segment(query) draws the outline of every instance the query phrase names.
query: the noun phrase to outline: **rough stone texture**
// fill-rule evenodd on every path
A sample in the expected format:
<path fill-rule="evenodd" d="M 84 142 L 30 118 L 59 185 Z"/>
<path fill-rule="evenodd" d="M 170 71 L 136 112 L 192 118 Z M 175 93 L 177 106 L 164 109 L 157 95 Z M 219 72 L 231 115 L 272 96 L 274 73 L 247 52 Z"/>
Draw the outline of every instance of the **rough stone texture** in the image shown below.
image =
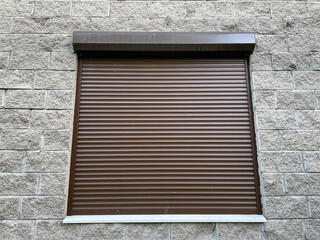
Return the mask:
<path fill-rule="evenodd" d="M 255 51 L 260 52 L 270 53 L 274 52 L 285 51 L 287 48 L 287 37 L 284 35 L 256 35 L 256 39 L 257 43 L 256 42 L 256 47 Z M 268 73 L 267 76 L 269 75 Z"/>
<path fill-rule="evenodd" d="M 73 16 L 108 16 L 109 14 L 109 8 L 110 4 L 107 2 L 91 1 L 89 2 L 75 2 L 73 5 Z"/>
<path fill-rule="evenodd" d="M 31 127 L 37 129 L 57 129 L 55 130 L 62 129 L 67 129 L 70 127 L 71 121 L 71 117 L 72 115 L 70 111 L 66 110 L 57 110 L 59 111 L 54 110 L 40 111 L 33 110 L 31 114 Z M 0 119 L 0 125 L 1 123 L 1 117 Z"/>
<path fill-rule="evenodd" d="M 276 107 L 275 96 L 275 92 L 273 91 L 255 91 L 255 97 L 254 102 L 255 107 L 257 110 L 264 109 L 275 109 Z"/>
<path fill-rule="evenodd" d="M 21 172 L 23 169 L 25 154 L 26 156 L 25 152 L 15 151 L 0 151 L 0 172 Z"/>
<path fill-rule="evenodd" d="M 53 150 L 64 151 L 69 150 L 70 138 L 70 132 L 68 131 L 45 131 L 44 136 L 44 145 L 43 149 L 46 150 Z"/>
<path fill-rule="evenodd" d="M 72 50 L 72 36 L 69 34 L 43 34 L 45 35 L 40 35 L 39 44 L 39 50 L 42 51 L 46 51 L 53 52 L 51 51 L 60 52 L 66 51 L 71 52 Z M 70 81 L 73 79 L 71 78 L 67 78 L 66 81 Z M 62 74 L 61 71 L 60 74 Z"/>
<path fill-rule="evenodd" d="M 272 63 L 273 61 L 273 69 L 276 70 L 286 71 L 301 70 L 310 70 L 311 68 L 311 63 L 310 54 L 306 53 L 294 53 L 280 52 L 282 53 L 277 53 L 273 54 Z"/>
<path fill-rule="evenodd" d="M 0 220 L 5 219 L 18 219 L 19 217 L 19 200 L 21 200 L 17 197 L 0 197 Z"/>
<path fill-rule="evenodd" d="M 126 3 L 122 2 L 113 2 L 112 4 L 111 2 L 110 16 L 113 17 L 147 17 L 147 4 L 145 3 L 136 4 L 131 2 Z"/>
<path fill-rule="evenodd" d="M 269 71 L 272 69 L 271 64 L 271 55 L 263 53 L 264 54 L 256 54 L 252 55 L 250 59 L 251 63 L 251 67 L 253 71 Z"/>
<path fill-rule="evenodd" d="M 38 221 L 36 225 L 36 240 L 58 239 L 72 240 L 80 238 L 79 237 L 79 230 L 80 226 L 75 224 L 64 224 L 60 221 Z"/>
<path fill-rule="evenodd" d="M 128 224 L 126 227 L 126 232 L 127 238 L 128 240 L 149 239 L 151 240 L 170 239 L 170 233 L 169 224 Z"/>
<path fill-rule="evenodd" d="M 302 150 L 319 150 L 320 148 L 320 132 L 318 131 L 287 131 L 283 130 L 280 132 L 280 136 L 282 144 L 282 149 L 285 150 L 293 151 Z"/>
<path fill-rule="evenodd" d="M 306 197 L 294 196 L 295 197 L 283 196 L 281 197 L 265 197 L 265 216 L 270 219 L 280 219 L 301 218 L 307 218 L 308 216 L 308 212 L 307 201 Z"/>
<path fill-rule="evenodd" d="M 320 237 L 320 220 L 308 220 L 305 225 L 306 227 L 306 238 L 309 240 L 318 240 Z"/>
<path fill-rule="evenodd" d="M 125 225 L 121 224 L 83 224 L 82 227 L 82 240 L 92 239 L 99 240 L 113 240 L 124 239 L 124 235 Z"/>
<path fill-rule="evenodd" d="M 10 130 L 4 130 L 2 134 L 0 145 L 0 149 L 19 150 L 36 150 L 40 149 L 41 139 L 41 132 L 35 131 Z"/>
<path fill-rule="evenodd" d="M 56 16 L 57 17 L 61 17 L 70 15 L 70 13 L 71 3 L 66 1 L 53 1 L 51 2 L 45 1 L 41 2 L 35 2 L 34 11 L 34 12 L 33 16 L 38 17 L 52 17 Z"/>
<path fill-rule="evenodd" d="M 34 81 L 34 72 L 32 71 L 26 71 L 20 70 L 10 71 L 2 70 L 4 71 L 0 71 L 0 88 L 6 88 L 4 89 L 13 88 L 17 88 L 21 89 L 23 88 L 27 89 L 31 89 L 33 81 Z"/>
<path fill-rule="evenodd" d="M 45 95 L 46 95 L 45 91 L 41 91 L 41 90 L 37 91 L 25 90 L 8 90 L 6 98 L 6 107 L 9 108 L 37 108 L 39 109 L 44 108 L 45 104 Z"/>
<path fill-rule="evenodd" d="M 307 72 L 303 71 L 305 72 L 295 72 L 294 77 L 294 78 L 296 89 L 300 89 L 304 90 L 309 89 L 320 89 L 320 80 L 319 82 L 320 77 L 320 73 L 318 72 L 312 71 L 314 72 Z"/>
<path fill-rule="evenodd" d="M 304 111 L 300 111 L 298 112 L 299 122 L 299 128 L 302 129 L 312 129 L 317 130 L 315 129 L 320 129 L 320 111 L 311 111 L 308 110 Z"/>
<path fill-rule="evenodd" d="M 1 180 L 0 187 L 0 191 L 2 195 L 32 195 L 36 193 L 38 181 L 38 176 L 35 174 L 27 174 L 7 173 L 1 173 L 0 176 Z"/>
<path fill-rule="evenodd" d="M 297 221 L 291 220 L 292 221 L 284 220 L 269 220 L 264 225 L 264 230 L 263 237 L 264 235 L 264 240 L 299 240 L 304 239 L 303 223 L 301 221 Z"/>
<path fill-rule="evenodd" d="M 304 91 L 298 90 L 300 91 L 279 91 L 277 94 L 277 107 L 283 109 L 315 109 L 315 98 L 314 91 Z"/>
<path fill-rule="evenodd" d="M 26 171 L 29 172 L 67 172 L 68 170 L 68 161 L 69 157 L 67 152 L 30 152 L 27 154 Z"/>
<path fill-rule="evenodd" d="M 75 74 L 74 72 L 66 71 L 40 71 L 36 73 L 35 88 L 38 89 L 72 89 L 75 85 Z"/>
<path fill-rule="evenodd" d="M 0 112 L 0 128 L 7 128 L 5 129 L 12 128 L 28 128 L 29 126 L 30 111 L 28 110 L 5 109 L 4 109 L 1 109 Z"/>
<path fill-rule="evenodd" d="M 8 239 L 21 240 L 25 240 L 32 239 L 33 237 L 34 227 L 34 223 L 31 221 L 0 221 L 0 230 L 1 228 L 0 235 L 0 239 Z"/>
<path fill-rule="evenodd" d="M 261 166 L 261 171 L 266 173 L 289 172 L 287 173 L 294 172 L 303 172 L 303 167 L 301 153 L 299 152 L 262 152 L 260 156 Z"/>
<path fill-rule="evenodd" d="M 0 33 L 8 33 L 10 31 L 12 24 L 12 18 L 6 17 L 0 17 Z M 2 8 L 1 11 L 3 11 Z"/>
<path fill-rule="evenodd" d="M 307 17 L 307 8 L 306 3 L 294 2 L 273 2 L 275 3 L 271 3 L 272 9 L 272 16 L 274 17 L 293 18 L 300 18 Z"/>
<path fill-rule="evenodd" d="M 284 195 L 285 193 L 284 182 L 282 174 L 262 174 L 263 184 L 263 195 L 270 195 L 268 196 L 277 195 Z"/>
<path fill-rule="evenodd" d="M 258 132 L 259 136 L 260 146 L 260 150 L 270 150 L 268 151 L 276 150 L 280 150 L 279 134 L 277 130 L 261 130 Z"/>
<path fill-rule="evenodd" d="M 248 17 L 246 16 L 255 17 L 269 17 L 270 15 L 270 10 L 269 3 L 267 2 L 237 2 L 234 4 L 234 8 L 235 16 L 240 17 Z"/>
<path fill-rule="evenodd" d="M 73 92 L 71 91 L 59 90 L 61 91 L 55 90 L 51 91 L 49 91 L 48 97 L 47 108 L 50 109 L 72 109 L 73 105 Z"/>
<path fill-rule="evenodd" d="M 21 219 L 62 219 L 64 216 L 65 198 L 63 197 L 24 197 L 22 200 L 22 210 Z"/>
<path fill-rule="evenodd" d="M 311 57 L 312 61 L 313 70 L 320 70 L 320 54 L 319 52 L 316 52 L 312 53 Z"/>
<path fill-rule="evenodd" d="M 320 174 L 287 174 L 286 178 L 287 184 L 287 193 L 290 195 L 315 195 L 319 194 L 320 190 Z"/>
<path fill-rule="evenodd" d="M 76 55 L 74 54 L 67 54 L 63 52 L 53 52 L 50 57 L 49 66 L 48 68 L 51 70 L 75 70 L 76 68 Z"/>
<path fill-rule="evenodd" d="M 235 18 L 229 17 L 231 18 L 220 18 L 219 23 L 219 28 L 223 31 L 256 31 L 258 28 L 258 24 L 257 19 L 253 18 Z M 263 68 L 262 64 L 260 67 Z M 265 59 L 260 59 L 263 60 Z"/>
<path fill-rule="evenodd" d="M 21 51 L 17 51 L 19 52 L 13 52 L 12 54 L 11 65 L 11 69 L 47 69 L 49 56 L 49 53 L 45 52 L 40 52 L 42 53 L 31 51 L 25 51 L 27 52 Z"/>
<path fill-rule="evenodd" d="M 53 174 L 49 173 L 51 174 L 41 174 L 40 178 L 39 193 L 41 195 L 64 195 L 65 191 L 66 181 L 66 174 Z"/>
<path fill-rule="evenodd" d="M 259 130 L 260 129 L 296 129 L 297 127 L 295 112 L 294 111 L 282 110 L 266 110 L 257 112 L 257 118 L 258 122 L 257 122 Z"/>
<path fill-rule="evenodd" d="M 320 172 L 320 152 L 307 152 L 304 157 L 305 159 L 306 171 L 309 172 Z"/>
<path fill-rule="evenodd" d="M 310 205 L 311 217 L 314 218 L 320 218 L 320 197 L 318 196 L 314 197 L 309 197 L 309 200 L 308 198 Z"/>
<path fill-rule="evenodd" d="M 0 69 L 4 69 L 9 67 L 9 60 L 10 54 L 6 52 L 0 52 Z"/>
<path fill-rule="evenodd" d="M 213 233 L 215 229 L 215 225 L 211 223 L 195 224 L 182 223 L 180 224 L 172 224 L 171 227 L 171 238 L 169 239 L 176 240 L 211 240 L 215 239 L 214 235 Z"/>
<path fill-rule="evenodd" d="M 292 89 L 292 77 L 290 73 L 291 72 L 270 72 L 260 71 L 258 72 L 254 72 L 253 71 L 252 76 L 254 83 L 255 89 L 260 90 L 281 89 Z"/>
<path fill-rule="evenodd" d="M 218 239 L 221 240 L 227 240 L 234 239 L 236 236 L 236 239 L 241 240 L 260 240 L 261 238 L 260 227 L 261 229 L 261 224 L 247 224 L 239 223 L 241 224 L 233 223 L 228 223 L 220 224 L 221 223 L 217 224 L 218 230 Z"/>
<path fill-rule="evenodd" d="M 168 3 L 154 2 L 155 3 L 150 3 L 148 6 L 148 16 L 151 18 L 170 17 L 181 18 L 185 17 L 186 12 L 185 9 L 185 4 L 183 3 L 178 2 L 173 2 L 169 4 Z"/>

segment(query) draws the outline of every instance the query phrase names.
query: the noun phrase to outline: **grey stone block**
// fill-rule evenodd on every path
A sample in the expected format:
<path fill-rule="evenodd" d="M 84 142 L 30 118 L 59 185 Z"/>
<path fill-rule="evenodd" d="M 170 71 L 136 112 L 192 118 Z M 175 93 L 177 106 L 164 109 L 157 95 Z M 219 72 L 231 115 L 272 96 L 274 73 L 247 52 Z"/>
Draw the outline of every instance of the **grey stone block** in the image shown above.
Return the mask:
<path fill-rule="evenodd" d="M 46 150 L 55 150 L 62 151 L 69 150 L 70 142 L 70 132 L 68 131 L 45 131 L 44 134 L 44 145 L 43 149 Z"/>
<path fill-rule="evenodd" d="M 65 193 L 66 185 L 66 181 L 67 177 L 66 174 L 55 174 L 52 173 L 48 174 L 41 174 L 40 177 L 39 194 L 42 195 L 64 195 Z"/>
<path fill-rule="evenodd" d="M 16 1 L 11 1 L 1 0 L 0 3 L 1 6 L 0 11 L 0 16 L 5 17 L 26 17 L 31 16 L 33 7 L 33 2 L 31 1 L 20 1 L 14 2 Z"/>
<path fill-rule="evenodd" d="M 256 90 L 255 93 L 255 101 L 254 106 L 255 106 L 257 110 L 266 109 L 274 109 L 276 108 L 275 95 L 275 91 L 264 91 Z"/>
<path fill-rule="evenodd" d="M 311 33 L 315 34 L 319 34 L 320 32 L 319 26 L 320 20 L 319 18 L 313 17 L 308 17 L 310 18 L 306 18 L 298 19 L 296 20 L 296 24 L 297 32 L 300 34 L 304 34 L 308 35 Z"/>
<path fill-rule="evenodd" d="M 311 57 L 312 63 L 312 69 L 315 70 L 320 70 L 320 53 L 318 52 L 314 52 L 316 53 L 312 53 Z"/>
<path fill-rule="evenodd" d="M 64 224 L 60 221 L 38 221 L 36 225 L 36 235 L 35 239 L 38 240 L 46 240 L 50 239 L 63 240 L 74 240 L 79 238 L 80 226 L 81 225 L 73 224 Z"/>
<path fill-rule="evenodd" d="M 264 190 L 263 194 L 266 195 L 270 196 L 275 195 L 285 195 L 284 182 L 282 174 L 262 174 L 262 176 L 263 182 L 262 180 L 263 186 L 263 190 Z"/>
<path fill-rule="evenodd" d="M 30 111 L 28 110 L 6 109 L 2 109 L 4 110 L 0 110 L 0 128 L 6 128 L 4 129 L 15 128 L 28 128 L 29 126 Z"/>
<path fill-rule="evenodd" d="M 61 219 L 64 217 L 65 201 L 65 197 L 55 197 L 51 196 L 53 197 L 23 197 L 22 202 L 22 210 L 21 219 Z"/>
<path fill-rule="evenodd" d="M 226 17 L 232 17 L 232 3 L 228 2 L 198 2 L 196 3 L 195 4 L 195 16 L 198 18 L 207 18 Z M 186 3 L 187 7 L 190 3 Z"/>
<path fill-rule="evenodd" d="M 34 226 L 34 222 L 30 221 L 0 221 L 0 230 L 1 228 L 0 235 L 0 239 L 21 240 L 28 240 L 33 238 Z"/>
<path fill-rule="evenodd" d="M 39 2 L 35 2 L 34 11 L 33 17 L 59 17 L 68 16 L 70 15 L 71 7 L 71 3 L 67 1 L 43 1 Z"/>
<path fill-rule="evenodd" d="M 68 162 L 69 154 L 66 152 L 28 152 L 27 156 L 26 169 L 27 172 L 55 172 L 59 173 L 68 171 Z"/>
<path fill-rule="evenodd" d="M 49 69 L 52 70 L 76 70 L 76 56 L 74 53 L 70 52 L 67 53 L 63 52 L 53 52 L 51 55 L 49 63 Z"/>
<path fill-rule="evenodd" d="M 271 172 L 275 173 L 280 172 L 303 172 L 303 166 L 300 152 L 261 152 L 260 157 L 261 171 L 265 173 L 269 173 Z"/>
<path fill-rule="evenodd" d="M 270 71 L 272 70 L 271 65 L 271 55 L 267 54 L 263 53 L 265 54 L 252 54 L 250 58 L 251 63 L 251 67 L 252 71 Z"/>
<path fill-rule="evenodd" d="M 219 26 L 222 31 L 256 31 L 258 28 L 258 23 L 256 18 L 237 18 L 227 17 L 221 16 L 220 20 L 219 21 Z M 253 54 L 254 57 L 256 62 L 258 61 L 258 58 L 260 58 L 261 63 L 265 63 L 264 62 L 263 56 L 257 56 L 257 54 Z M 261 68 L 265 68 L 264 64 L 259 67 Z M 258 64 L 256 64 L 256 67 L 258 67 Z M 256 69 L 259 70 L 261 69 Z"/>
<path fill-rule="evenodd" d="M 285 35 L 256 35 L 256 39 L 257 43 L 256 45 L 255 52 L 268 53 L 278 52 L 287 50 L 288 49 L 287 38 Z"/>
<path fill-rule="evenodd" d="M 0 69 L 5 69 L 9 68 L 9 63 L 10 53 L 8 52 L 0 52 Z"/>
<path fill-rule="evenodd" d="M 50 20 L 47 18 L 14 18 L 13 21 L 12 33 L 48 33 L 50 32 L 50 28 L 47 27 L 48 23 Z"/>
<path fill-rule="evenodd" d="M 305 225 L 306 227 L 306 239 L 311 240 L 318 240 L 320 237 L 320 220 L 308 220 Z"/>
<path fill-rule="evenodd" d="M 258 135 L 259 136 L 260 150 L 266 150 L 270 151 L 275 150 L 280 150 L 279 134 L 277 130 L 259 130 Z"/>
<path fill-rule="evenodd" d="M 38 181 L 38 176 L 35 174 L 28 174 L 8 173 L 2 173 L 0 176 L 1 180 L 0 185 L 0 191 L 2 195 L 32 195 L 36 193 Z"/>
<path fill-rule="evenodd" d="M 295 85 L 296 89 L 307 90 L 312 89 L 320 89 L 320 72 L 315 71 L 311 72 L 312 71 L 308 72 L 305 71 L 301 72 L 296 72 L 294 73 L 294 77 Z"/>
<path fill-rule="evenodd" d="M 37 111 L 33 110 L 31 114 L 31 127 L 37 129 L 47 129 L 58 130 L 63 129 L 67 130 L 70 128 L 71 124 L 71 115 L 72 117 L 71 111 L 67 110 L 57 110 Z"/>
<path fill-rule="evenodd" d="M 318 195 L 320 192 L 320 174 L 303 174 L 299 173 L 301 174 L 290 174 L 286 175 L 287 189 L 287 194 L 292 195 Z"/>
<path fill-rule="evenodd" d="M 217 227 L 218 227 L 218 239 L 221 240 L 229 240 L 233 239 L 242 240 L 259 240 L 261 239 L 261 235 L 260 230 L 262 225 L 261 224 L 257 224 L 251 223 L 252 224 L 240 223 L 219 223 Z"/>
<path fill-rule="evenodd" d="M 3 131 L 1 140 L 0 145 L 0 149 L 21 150 L 38 150 L 40 149 L 41 139 L 42 133 L 38 131 L 34 131 L 10 130 L 6 130 L 4 131 Z"/>
<path fill-rule="evenodd" d="M 292 84 L 292 80 L 291 73 L 289 72 L 276 72 L 256 71 L 252 73 L 252 75 L 254 83 L 254 88 L 258 90 L 269 90 L 278 89 L 276 90 L 285 89 L 291 89 L 293 88 Z"/>
<path fill-rule="evenodd" d="M 304 239 L 304 234 L 303 225 L 302 221 L 290 220 L 268 220 L 264 225 L 264 230 L 263 232 L 264 240 L 299 240 Z"/>
<path fill-rule="evenodd" d="M 101 240 L 124 240 L 125 238 L 124 232 L 125 226 L 124 224 L 83 224 L 82 227 L 82 234 L 81 239 L 84 240 L 90 239 Z"/>
<path fill-rule="evenodd" d="M 320 132 L 318 131 L 290 131 L 282 130 L 280 133 L 281 140 L 282 144 L 282 150 L 297 151 L 302 150 L 300 151 L 307 150 L 319 150 L 320 148 Z"/>
<path fill-rule="evenodd" d="M 291 34 L 295 34 L 296 30 L 295 29 L 295 23 L 294 19 L 285 19 L 281 17 L 277 18 L 275 18 L 273 17 L 272 19 L 268 18 L 258 18 L 258 22 L 259 28 L 257 32 L 259 33 L 266 34 L 283 34 L 287 33 Z"/>
<path fill-rule="evenodd" d="M 319 111 L 305 110 L 304 111 L 300 111 L 298 112 L 299 124 L 299 128 L 302 129 L 312 129 L 317 130 L 315 129 L 320 129 L 320 113 Z"/>
<path fill-rule="evenodd" d="M 308 210 L 306 197 L 296 196 L 288 197 L 290 196 L 282 196 L 280 197 L 265 197 L 265 216 L 269 219 L 278 219 L 303 218 L 307 218 L 308 216 Z"/>
<path fill-rule="evenodd" d="M 300 109 L 304 110 L 311 109 L 315 109 L 315 98 L 314 91 L 295 90 L 297 91 L 278 91 L 277 94 L 277 107 L 281 109 L 293 109 L 297 110 Z"/>
<path fill-rule="evenodd" d="M 170 236 L 169 229 L 169 224 L 127 224 L 126 227 L 126 235 L 127 235 L 126 239 L 129 240 L 137 240 L 141 239 L 156 240 L 168 240 L 170 239 L 169 234 Z"/>
<path fill-rule="evenodd" d="M 258 129 L 297 129 L 297 123 L 296 119 L 295 112 L 290 110 L 266 110 L 262 111 L 258 111 L 257 114 L 258 125 Z"/>
<path fill-rule="evenodd" d="M 311 218 L 320 218 L 320 196 L 313 196 L 308 198 L 310 205 L 311 214 Z"/>
<path fill-rule="evenodd" d="M 294 52 L 296 53 L 279 52 L 281 53 L 274 53 L 272 59 L 273 69 L 277 71 L 284 71 L 301 70 L 305 71 L 306 70 L 310 70 L 311 68 L 311 61 L 310 54 L 308 53 L 300 53 Z"/>
<path fill-rule="evenodd" d="M 78 1 L 80 2 L 76 2 L 73 4 L 72 15 L 75 16 L 109 16 L 109 10 L 110 6 L 109 2 L 103 1 L 96 1 L 84 2 Z"/>
<path fill-rule="evenodd" d="M 298 2 L 272 2 L 271 5 L 272 11 L 272 15 L 273 17 L 292 18 L 303 18 L 307 17 L 307 8 L 306 3 Z"/>
<path fill-rule="evenodd" d="M 211 223 L 200 223 L 196 224 L 190 223 L 172 223 L 171 226 L 171 238 L 169 239 L 176 240 L 211 240 L 215 239 L 214 232 L 215 228 L 215 224 Z"/>
<path fill-rule="evenodd" d="M 317 39 L 315 39 L 312 35 L 308 35 L 302 34 L 304 35 L 293 35 L 289 36 L 289 50 L 293 52 L 307 52 L 314 51 L 318 48 L 316 48 L 316 43 Z"/>
<path fill-rule="evenodd" d="M 76 83 L 76 76 L 75 72 L 71 71 L 38 71 L 36 75 L 35 88 L 38 89 L 63 89 L 70 90 L 74 89 L 74 87 Z"/>
<path fill-rule="evenodd" d="M 19 200 L 21 200 L 17 197 L 0 197 L 0 220 L 7 219 L 18 219 L 19 217 Z"/>
<path fill-rule="evenodd" d="M 44 108 L 45 104 L 45 98 L 46 92 L 41 90 L 37 91 L 27 90 L 8 90 L 6 98 L 6 107 L 9 108 Z"/>
<path fill-rule="evenodd" d="M 0 33 L 6 33 L 10 32 L 12 25 L 12 18 L 8 17 L 0 17 Z"/>
<path fill-rule="evenodd" d="M 234 7 L 235 16 L 240 17 L 248 17 L 246 16 L 255 17 L 270 17 L 270 10 L 269 3 L 265 2 L 235 2 Z"/>
<path fill-rule="evenodd" d="M 72 36 L 69 34 L 43 34 L 45 35 L 40 35 L 39 45 L 39 49 L 40 51 L 57 52 L 71 52 L 73 51 L 72 42 Z M 63 80 L 67 81 L 70 79 L 65 79 Z M 60 74 L 64 74 L 61 71 Z"/>
<path fill-rule="evenodd" d="M 111 2 L 110 17 L 139 17 L 146 18 L 147 16 L 147 3 L 128 2 L 113 2 L 112 4 Z"/>
<path fill-rule="evenodd" d="M 0 151 L 0 172 L 22 172 L 24 163 L 24 159 L 26 155 L 25 152 L 19 151 Z"/>
<path fill-rule="evenodd" d="M 74 93 L 73 91 L 63 90 L 53 90 L 48 92 L 48 97 L 47 108 L 50 109 L 66 109 L 66 110 L 74 108 L 73 107 L 73 103 Z"/>
<path fill-rule="evenodd" d="M 92 26 L 93 24 L 95 30 L 100 31 L 111 31 L 109 30 L 116 31 L 124 31 L 133 30 L 131 31 L 138 30 L 143 31 L 151 28 L 149 28 L 149 26 L 153 26 L 152 23 L 156 22 L 160 22 L 158 21 L 151 20 L 147 18 L 139 18 L 141 19 L 134 18 L 129 20 L 129 18 L 111 18 L 95 17 L 97 18 L 92 18 Z M 162 29 L 157 25 L 158 26 L 154 29 L 158 29 Z M 131 24 L 131 28 L 129 28 L 129 24 Z"/>
<path fill-rule="evenodd" d="M 19 89 L 23 88 L 27 89 L 31 89 L 34 79 L 34 75 L 35 75 L 33 71 L 16 70 L 12 71 L 4 70 L 0 72 L 0 88 L 6 88 L 4 89 L 11 88 L 19 88 Z"/>
<path fill-rule="evenodd" d="M 206 19 L 207 18 L 195 19 L 190 19 L 186 18 L 182 19 L 173 19 L 168 17 L 164 19 L 163 24 L 163 28 L 167 31 L 192 31 L 192 32 L 196 31 L 207 32 L 214 31 L 218 31 L 218 20 L 214 18 Z M 156 29 L 158 28 L 153 28 Z"/>
<path fill-rule="evenodd" d="M 308 172 L 320 172 L 320 152 L 306 152 L 304 158 L 305 156 L 305 160 L 306 170 Z"/>
<path fill-rule="evenodd" d="M 49 54 L 48 52 L 44 52 L 26 51 L 27 52 L 22 51 L 12 52 L 11 67 L 9 68 L 14 69 L 47 69 L 48 65 Z"/>
<path fill-rule="evenodd" d="M 153 2 L 148 4 L 148 14 L 149 18 L 162 18 L 166 17 L 179 18 L 184 18 L 186 14 L 185 5 L 183 2 Z"/>

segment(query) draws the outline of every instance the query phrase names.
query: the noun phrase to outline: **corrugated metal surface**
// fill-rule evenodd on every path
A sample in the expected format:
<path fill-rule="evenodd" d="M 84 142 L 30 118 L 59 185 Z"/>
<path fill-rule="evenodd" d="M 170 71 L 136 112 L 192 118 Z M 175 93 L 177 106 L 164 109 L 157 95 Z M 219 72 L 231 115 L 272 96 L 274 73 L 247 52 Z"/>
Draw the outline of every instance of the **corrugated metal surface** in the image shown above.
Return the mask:
<path fill-rule="evenodd" d="M 82 59 L 79 63 L 78 105 L 76 109 L 76 116 L 72 162 L 71 182 L 68 215 L 87 214 L 260 214 L 257 186 L 255 179 L 255 148 L 251 131 L 252 126 L 248 96 L 246 59 Z"/>

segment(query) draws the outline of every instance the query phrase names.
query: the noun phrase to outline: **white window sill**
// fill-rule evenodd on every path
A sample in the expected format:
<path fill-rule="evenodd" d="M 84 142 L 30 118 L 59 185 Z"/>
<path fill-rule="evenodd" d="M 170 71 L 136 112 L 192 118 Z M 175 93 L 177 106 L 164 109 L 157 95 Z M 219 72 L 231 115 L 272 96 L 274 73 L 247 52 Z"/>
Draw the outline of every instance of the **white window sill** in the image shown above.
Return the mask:
<path fill-rule="evenodd" d="M 184 223 L 188 222 L 192 223 L 209 222 L 229 222 L 238 223 L 242 222 L 251 223 L 263 223 L 267 221 L 263 215 L 213 215 L 205 214 L 201 215 L 181 214 L 173 214 L 171 215 L 81 215 L 67 216 L 63 221 L 63 223 L 166 223 L 171 222 Z"/>

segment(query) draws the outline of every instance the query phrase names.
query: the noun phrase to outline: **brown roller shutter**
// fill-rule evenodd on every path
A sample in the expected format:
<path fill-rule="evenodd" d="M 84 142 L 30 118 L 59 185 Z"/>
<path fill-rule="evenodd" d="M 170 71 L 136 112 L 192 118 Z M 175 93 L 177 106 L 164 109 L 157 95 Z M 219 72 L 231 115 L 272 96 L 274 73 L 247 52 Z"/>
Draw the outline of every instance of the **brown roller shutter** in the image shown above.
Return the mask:
<path fill-rule="evenodd" d="M 85 58 L 79 60 L 77 99 L 75 118 L 68 215 L 103 214 L 261 214 L 256 163 L 256 153 L 251 110 L 247 68 L 247 60 L 243 58 L 229 59 L 159 59 L 95 59 Z"/>

